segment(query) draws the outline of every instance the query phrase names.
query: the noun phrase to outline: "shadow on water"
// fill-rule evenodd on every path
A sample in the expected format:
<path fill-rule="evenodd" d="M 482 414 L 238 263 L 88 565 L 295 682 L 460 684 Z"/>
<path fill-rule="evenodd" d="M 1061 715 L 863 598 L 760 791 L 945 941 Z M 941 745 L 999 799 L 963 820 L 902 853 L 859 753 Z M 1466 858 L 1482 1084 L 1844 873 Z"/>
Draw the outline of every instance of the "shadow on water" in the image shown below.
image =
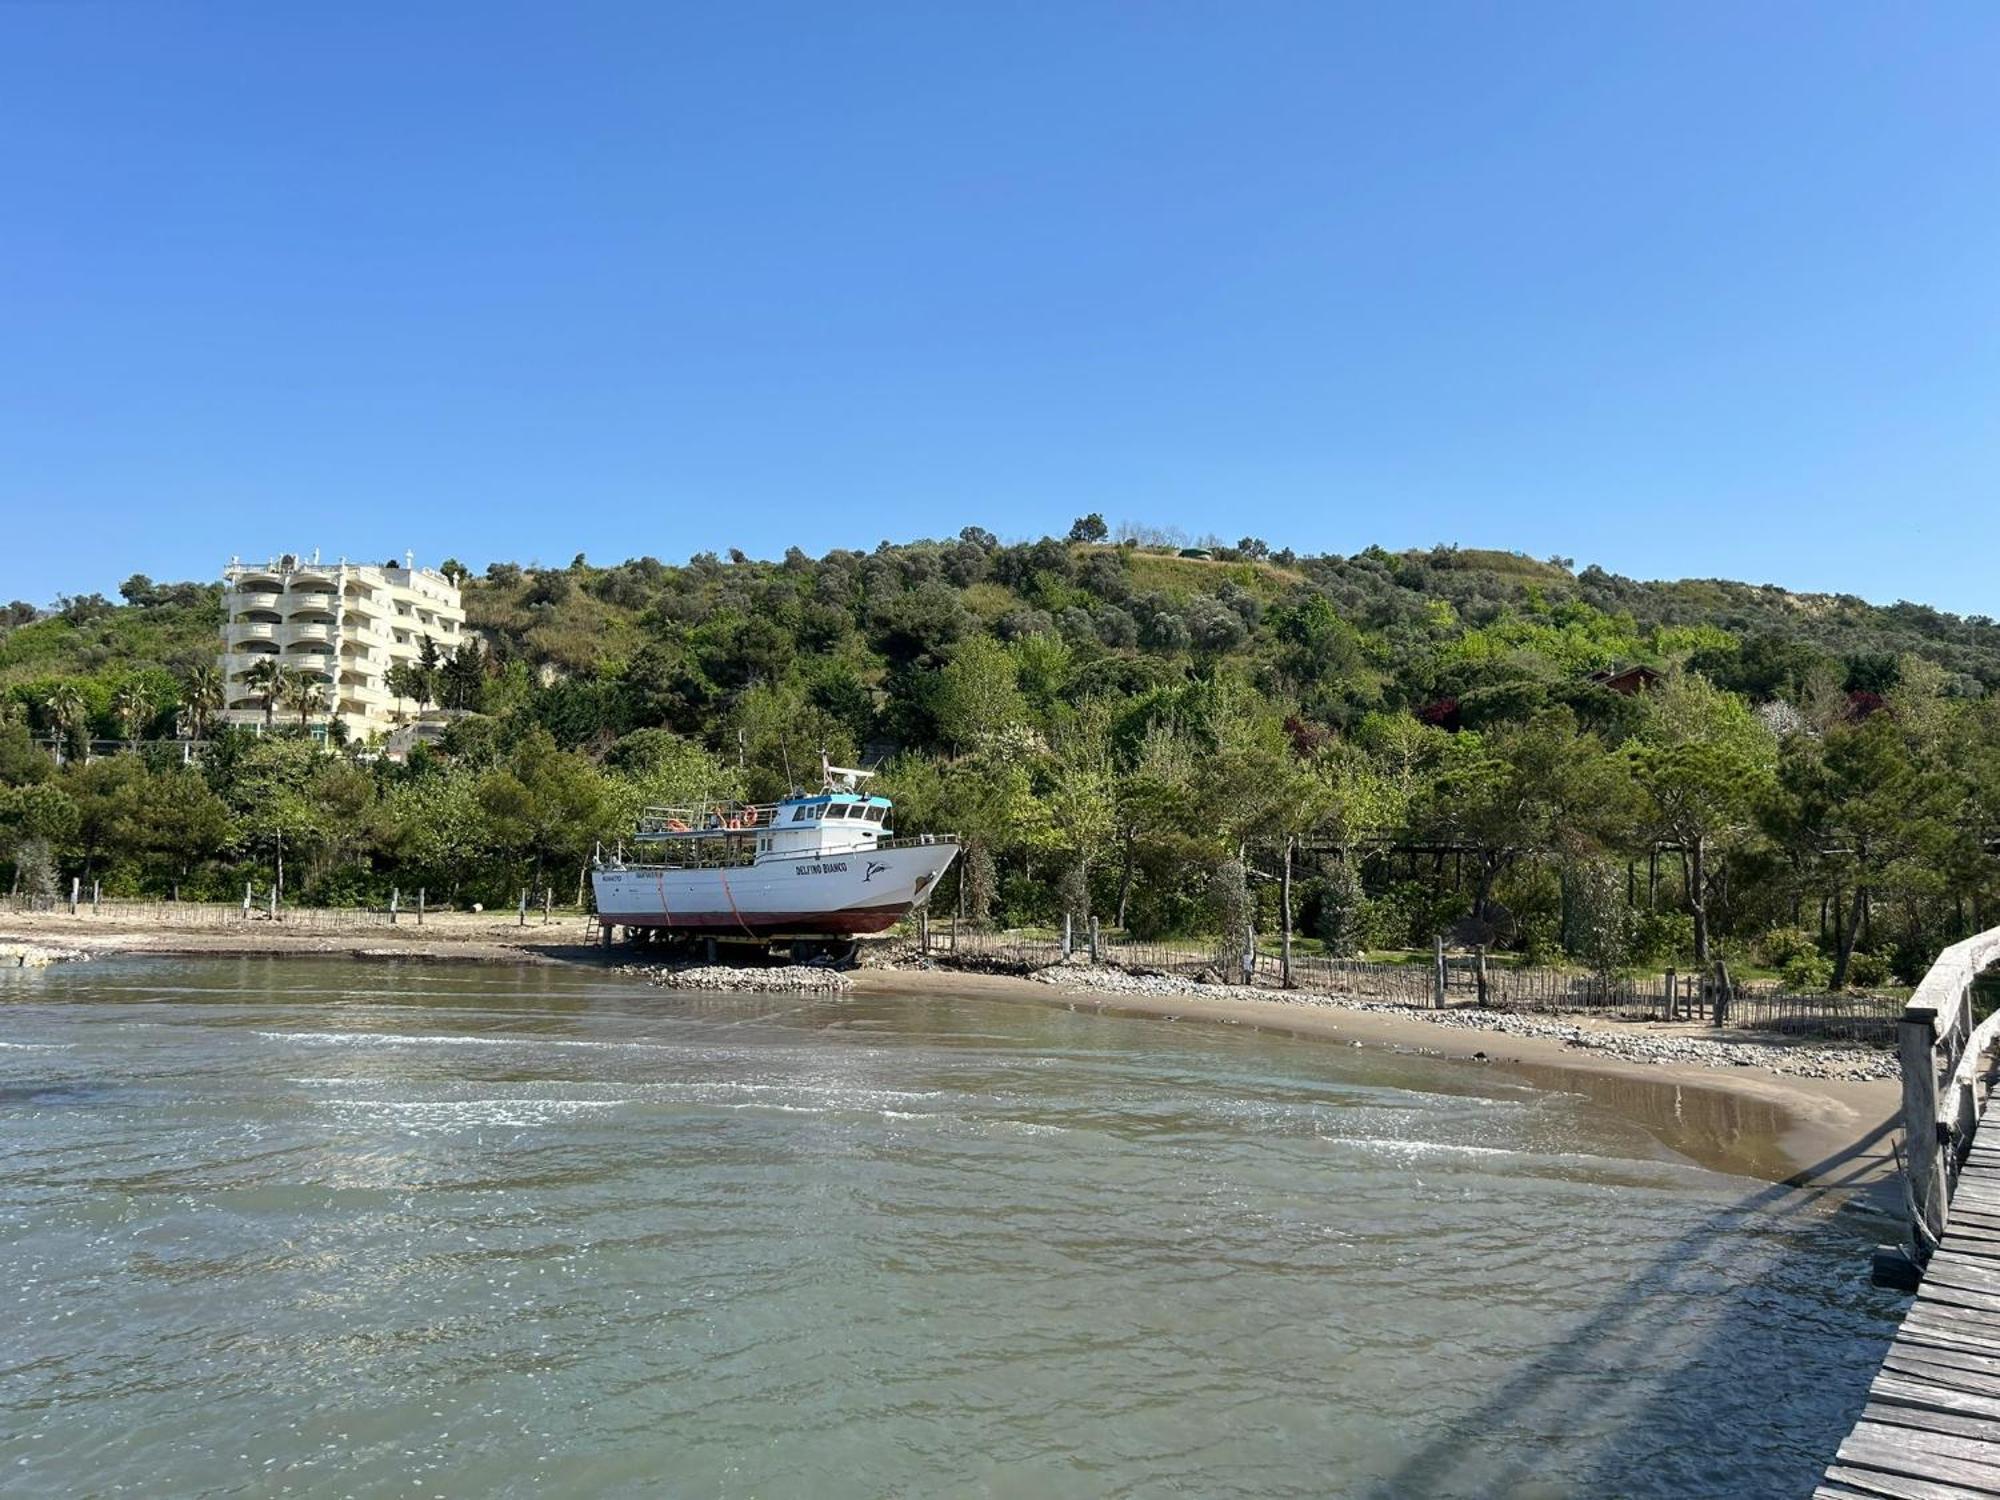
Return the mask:
<path fill-rule="evenodd" d="M 1737 1318 L 1734 1309 L 1771 1291 L 1812 1216 L 1866 1165 L 1866 1157 L 1895 1127 L 1890 1118 L 1863 1139 L 1786 1182 L 1759 1188 L 1673 1240 L 1592 1317 L 1519 1370 L 1476 1407 L 1458 1416 L 1365 1493 L 1372 1500 L 1561 1493 L 1613 1496 L 1635 1492 L 1720 1496 L 1807 1493 L 1857 1417 L 1893 1330 L 1862 1341 L 1804 1329 L 1794 1339 L 1769 1318 Z M 1736 1428 L 1765 1447 L 1797 1445 L 1799 1456 L 1766 1462 L 1761 1477 L 1733 1467 L 1723 1447 L 1666 1446 L 1655 1410 L 1665 1400 L 1711 1415 L 1714 1421 L 1676 1426 L 1685 1436 Z M 1717 1299 L 1727 1305 L 1709 1333 L 1666 1368 L 1649 1367 L 1645 1321 L 1658 1317 L 1661 1298 Z M 1581 1434 L 1594 1450 L 1579 1472 L 1565 1467 L 1558 1483 L 1544 1491 L 1538 1453 L 1559 1464 L 1565 1434 Z M 1641 1394 L 1626 1419 L 1607 1432 L 1597 1401 L 1610 1382 Z M 1500 1462 L 1492 1434 L 1534 1432 L 1540 1441 L 1510 1441 Z M 1801 1320 L 1814 1309 L 1790 1287 L 1778 1292 Z M 1853 1275 L 1866 1284 L 1867 1259 L 1857 1251 Z M 1849 1296 L 1852 1286 L 1828 1286 L 1827 1301 Z M 1901 1301 L 1878 1292 L 1885 1314 Z"/>

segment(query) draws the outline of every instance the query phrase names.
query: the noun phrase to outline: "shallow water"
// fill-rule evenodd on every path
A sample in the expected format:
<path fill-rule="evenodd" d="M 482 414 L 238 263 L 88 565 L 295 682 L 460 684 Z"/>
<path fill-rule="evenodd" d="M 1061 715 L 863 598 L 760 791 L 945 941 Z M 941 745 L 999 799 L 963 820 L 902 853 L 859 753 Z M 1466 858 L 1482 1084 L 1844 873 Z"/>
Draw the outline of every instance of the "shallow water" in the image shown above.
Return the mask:
<path fill-rule="evenodd" d="M 684 998 L 577 971 L 304 961 L 120 959 L 0 978 L 0 1297 L 0 1490 L 20 1494 L 914 1496 L 1802 1496 L 1858 1410 L 1901 1303 L 1867 1286 L 1867 1253 L 1885 1226 L 1816 1197 L 1696 1165 L 1711 1132 L 1688 1125 L 1672 1150 L 1608 1100 L 1534 1087 L 1476 1065 L 997 1001 Z"/>

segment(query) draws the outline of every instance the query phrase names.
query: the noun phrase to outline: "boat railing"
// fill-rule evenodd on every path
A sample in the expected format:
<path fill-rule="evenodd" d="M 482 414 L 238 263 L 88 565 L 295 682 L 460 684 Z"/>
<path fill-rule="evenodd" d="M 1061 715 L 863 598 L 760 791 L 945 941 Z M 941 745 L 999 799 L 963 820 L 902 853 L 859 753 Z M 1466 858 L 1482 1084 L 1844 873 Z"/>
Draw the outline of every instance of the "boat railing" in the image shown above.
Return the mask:
<path fill-rule="evenodd" d="M 778 804 L 710 804 L 647 807 L 641 810 L 635 837 L 641 841 L 664 840 L 748 833 L 773 826 Z"/>
<path fill-rule="evenodd" d="M 879 839 L 871 847 L 878 849 L 884 849 L 936 845 L 956 845 L 962 842 L 958 834 L 943 834 L 923 834 Z"/>

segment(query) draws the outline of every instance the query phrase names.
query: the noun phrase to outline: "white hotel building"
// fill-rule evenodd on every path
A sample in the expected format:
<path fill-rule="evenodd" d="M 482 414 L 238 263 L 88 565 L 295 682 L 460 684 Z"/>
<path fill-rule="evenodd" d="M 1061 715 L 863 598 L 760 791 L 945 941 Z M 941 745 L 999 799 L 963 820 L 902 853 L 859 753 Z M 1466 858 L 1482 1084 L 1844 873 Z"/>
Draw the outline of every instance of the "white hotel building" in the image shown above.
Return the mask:
<path fill-rule="evenodd" d="M 260 727 L 266 720 L 264 699 L 251 674 L 260 663 L 275 659 L 326 686 L 326 709 L 307 720 L 321 731 L 337 718 L 356 742 L 393 730 L 417 705 L 392 698 L 385 680 L 391 665 L 417 662 L 424 638 L 434 639 L 439 655 L 448 655 L 463 643 L 465 618 L 458 587 L 442 572 L 416 568 L 407 553 L 403 567 L 321 563 L 316 552 L 308 559 L 291 553 L 257 565 L 234 559 L 224 571 L 224 640 L 219 665 L 225 686 L 224 723 Z M 277 721 L 298 721 L 280 705 Z"/>

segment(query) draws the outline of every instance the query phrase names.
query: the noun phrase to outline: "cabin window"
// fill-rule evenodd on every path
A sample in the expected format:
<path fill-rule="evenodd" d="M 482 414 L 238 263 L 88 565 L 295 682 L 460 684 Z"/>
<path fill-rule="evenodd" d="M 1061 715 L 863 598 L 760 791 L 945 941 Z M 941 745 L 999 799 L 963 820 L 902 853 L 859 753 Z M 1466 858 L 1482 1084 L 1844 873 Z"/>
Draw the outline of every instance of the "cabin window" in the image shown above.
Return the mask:
<path fill-rule="evenodd" d="M 803 821 L 807 820 L 810 812 L 810 808 L 803 806 L 796 808 L 793 817 L 793 822 Z"/>
<path fill-rule="evenodd" d="M 879 806 L 872 806 L 867 809 L 866 816 L 868 821 L 876 823 L 882 822 L 887 809 Z"/>
<path fill-rule="evenodd" d="M 845 805 L 833 804 L 827 807 L 826 816 L 831 819 L 839 819 L 848 816 L 848 809 Z"/>

